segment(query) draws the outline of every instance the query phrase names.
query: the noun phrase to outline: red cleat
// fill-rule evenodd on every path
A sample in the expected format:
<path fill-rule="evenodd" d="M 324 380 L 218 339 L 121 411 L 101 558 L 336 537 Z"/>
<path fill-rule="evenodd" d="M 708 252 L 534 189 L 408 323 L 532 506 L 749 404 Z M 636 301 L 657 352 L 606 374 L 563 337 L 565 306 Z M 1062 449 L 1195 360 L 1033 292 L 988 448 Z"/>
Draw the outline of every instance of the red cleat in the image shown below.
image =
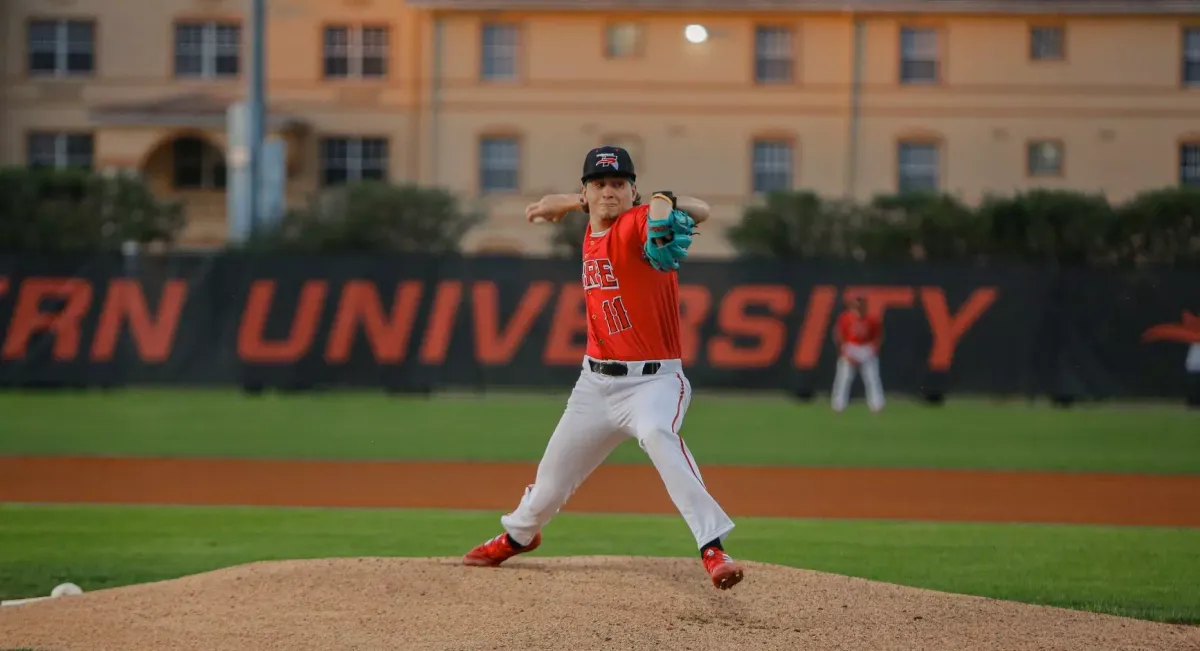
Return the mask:
<path fill-rule="evenodd" d="M 495 567 L 512 557 L 516 555 L 532 551 L 540 545 L 541 537 L 539 532 L 529 544 L 519 548 L 513 546 L 507 533 L 503 533 L 487 541 L 474 548 L 464 556 L 463 561 L 464 565 L 473 566 L 482 566 Z"/>
<path fill-rule="evenodd" d="M 711 576 L 714 586 L 719 589 L 724 590 L 731 588 L 740 582 L 743 578 L 743 568 L 731 557 L 722 550 L 712 547 L 705 549 L 702 558 L 705 568 Z"/>

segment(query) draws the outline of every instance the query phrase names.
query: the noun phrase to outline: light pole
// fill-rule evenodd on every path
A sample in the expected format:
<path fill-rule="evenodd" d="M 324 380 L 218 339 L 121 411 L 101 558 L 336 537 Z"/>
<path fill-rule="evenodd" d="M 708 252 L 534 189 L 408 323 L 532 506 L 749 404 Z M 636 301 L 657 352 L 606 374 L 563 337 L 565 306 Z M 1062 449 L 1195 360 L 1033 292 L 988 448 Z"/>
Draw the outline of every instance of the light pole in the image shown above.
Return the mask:
<path fill-rule="evenodd" d="M 262 149 L 266 130 L 265 101 L 266 93 L 265 64 L 266 0 L 251 0 L 251 54 L 248 96 L 248 118 L 247 131 L 249 152 L 248 201 L 249 233 L 252 238 L 257 234 L 261 215 L 260 197 L 262 178 Z"/>

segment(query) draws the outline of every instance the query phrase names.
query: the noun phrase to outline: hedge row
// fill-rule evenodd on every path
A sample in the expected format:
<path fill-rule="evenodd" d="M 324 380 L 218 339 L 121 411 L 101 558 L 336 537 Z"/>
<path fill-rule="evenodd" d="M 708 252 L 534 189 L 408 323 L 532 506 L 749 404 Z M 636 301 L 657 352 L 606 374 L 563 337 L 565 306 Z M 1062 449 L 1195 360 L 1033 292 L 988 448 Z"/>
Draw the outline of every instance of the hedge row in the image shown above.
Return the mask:
<path fill-rule="evenodd" d="M 1010 196 L 989 197 L 973 207 L 947 195 L 884 196 L 865 204 L 826 199 L 807 191 L 772 194 L 759 204 L 747 206 L 739 223 L 726 232 L 733 246 L 744 256 L 790 259 L 915 260 L 977 262 L 1001 260 L 1078 265 L 1200 264 L 1200 189 L 1175 187 L 1146 192 L 1116 205 L 1102 195 L 1058 190 L 1037 190 Z M 0 170 L 0 251 L 117 250 L 125 242 L 174 244 L 186 223 L 184 205 L 158 199 L 137 177 L 100 175 L 81 171 L 11 168 Z M 328 191 L 285 215 L 277 227 L 248 243 L 253 249 L 302 251 L 458 253 L 464 235 L 484 220 L 483 215 L 462 205 L 448 190 L 365 181 Z M 578 257 L 586 216 L 574 213 L 561 223 L 553 237 L 556 254 Z"/>
<path fill-rule="evenodd" d="M 44 252 L 117 250 L 126 241 L 169 244 L 177 239 L 185 224 L 184 206 L 180 203 L 158 200 L 141 180 L 130 176 L 104 176 L 80 170 L 64 170 L 8 168 L 0 170 L 0 251 Z"/>
<path fill-rule="evenodd" d="M 949 195 L 918 194 L 880 197 L 866 204 L 827 200 L 809 192 L 771 194 L 762 205 L 747 207 L 741 221 L 726 233 L 737 250 L 744 255 L 786 259 L 815 258 L 886 261 L 913 260 L 980 262 L 999 260 L 1097 266 L 1156 264 L 1200 264 L 1200 188 L 1173 187 L 1144 192 L 1122 203 L 1112 204 L 1103 195 L 1061 190 L 1036 190 L 1009 196 L 990 196 L 973 208 Z"/>

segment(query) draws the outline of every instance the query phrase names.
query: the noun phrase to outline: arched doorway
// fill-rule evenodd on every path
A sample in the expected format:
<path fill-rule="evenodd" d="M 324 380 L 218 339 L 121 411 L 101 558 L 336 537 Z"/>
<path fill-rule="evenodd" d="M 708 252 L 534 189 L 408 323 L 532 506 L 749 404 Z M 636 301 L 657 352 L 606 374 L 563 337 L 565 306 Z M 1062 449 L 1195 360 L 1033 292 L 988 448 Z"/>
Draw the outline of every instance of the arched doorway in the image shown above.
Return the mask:
<path fill-rule="evenodd" d="M 206 138 L 197 134 L 183 133 L 165 141 L 153 150 L 144 163 L 142 174 L 157 189 L 173 192 L 223 192 L 226 186 L 226 165 L 224 153 Z"/>
<path fill-rule="evenodd" d="M 226 188 L 227 182 L 226 159 L 220 147 L 204 134 L 199 132 L 178 132 L 160 142 L 143 161 L 141 174 L 151 189 L 160 197 L 182 201 L 185 205 L 188 224 L 183 235 L 184 245 L 215 245 L 224 241 L 227 231 Z"/>

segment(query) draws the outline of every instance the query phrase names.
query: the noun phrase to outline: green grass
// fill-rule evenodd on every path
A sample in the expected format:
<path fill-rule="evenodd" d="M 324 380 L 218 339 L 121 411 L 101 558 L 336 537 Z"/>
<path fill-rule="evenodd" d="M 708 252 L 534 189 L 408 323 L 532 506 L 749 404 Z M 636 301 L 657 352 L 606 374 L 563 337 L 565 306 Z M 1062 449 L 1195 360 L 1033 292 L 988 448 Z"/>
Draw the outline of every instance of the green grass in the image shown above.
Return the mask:
<path fill-rule="evenodd" d="M 742 518 L 728 545 L 737 557 L 933 589 L 1109 613 L 1161 621 L 1200 623 L 1200 529 L 1191 529 L 794 520 Z M 0 598 L 40 596 L 62 581 L 73 581 L 88 590 L 166 579 L 256 560 L 356 556 L 455 556 L 498 531 L 498 514 L 447 511 L 35 506 L 0 505 Z M 688 556 L 696 553 L 688 529 L 679 517 L 588 515 L 564 513 L 552 522 L 539 555 L 611 554 L 615 555 Z"/>
<path fill-rule="evenodd" d="M 564 406 L 564 394 L 515 394 L 478 397 L 397 398 L 376 394 L 269 395 L 255 399 L 232 391 L 135 390 L 106 393 L 0 393 L 0 455 L 190 456 L 259 458 L 455 460 L 538 460 Z M 682 431 L 702 464 L 758 464 L 841 467 L 977 468 L 1200 474 L 1200 415 L 1178 406 L 1104 406 L 1063 410 L 1020 404 L 999 405 L 977 400 L 952 400 L 942 409 L 894 399 L 884 414 L 872 415 L 861 406 L 837 416 L 822 401 L 804 404 L 778 397 L 696 396 Z M 614 453 L 611 461 L 645 463 L 647 458 L 634 444 L 625 444 Z"/>

